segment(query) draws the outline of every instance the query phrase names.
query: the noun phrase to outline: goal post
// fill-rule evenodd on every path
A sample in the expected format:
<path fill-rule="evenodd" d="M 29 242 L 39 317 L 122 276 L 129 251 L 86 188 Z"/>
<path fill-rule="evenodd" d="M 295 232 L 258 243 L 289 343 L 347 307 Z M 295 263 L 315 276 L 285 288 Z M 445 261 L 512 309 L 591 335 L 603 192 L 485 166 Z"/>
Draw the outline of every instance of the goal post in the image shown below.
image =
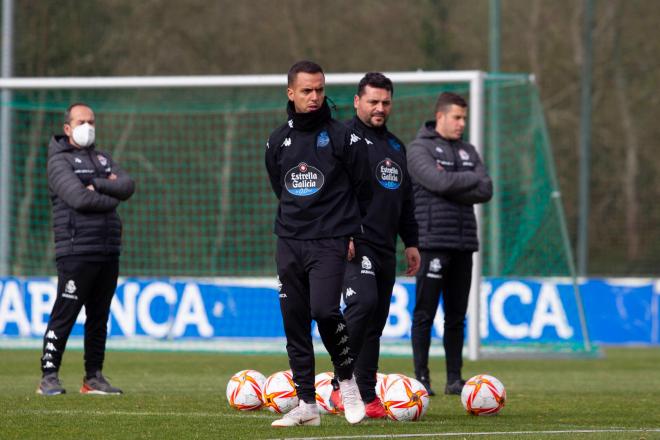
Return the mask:
<path fill-rule="evenodd" d="M 122 216 L 126 217 L 127 241 L 132 245 L 122 259 L 122 274 L 129 276 L 270 276 L 274 275 L 272 225 L 274 205 L 267 182 L 259 178 L 262 167 L 262 147 L 270 130 L 282 122 L 287 75 L 232 75 L 220 76 L 16 78 L 0 78 L 0 87 L 4 92 L 3 109 L 12 114 L 12 130 L 3 131 L 1 153 L 9 184 L 3 183 L 0 214 L 0 258 L 0 276 L 41 276 L 52 273 L 48 200 L 44 183 L 45 147 L 49 133 L 61 131 L 61 111 L 71 102 L 84 101 L 93 106 L 103 124 L 97 135 L 102 148 L 109 149 L 123 166 L 139 175 L 140 202 L 122 207 Z M 491 75 L 480 71 L 384 72 L 395 84 L 395 107 L 389 128 L 409 143 L 424 120 L 433 119 L 433 104 L 439 92 L 447 90 L 466 95 L 469 102 L 468 140 L 478 148 L 502 192 L 494 195 L 493 203 L 476 206 L 482 250 L 475 254 L 469 306 L 467 355 L 470 360 L 480 357 L 480 290 L 482 276 L 564 276 L 576 280 L 560 200 L 556 197 L 549 222 L 546 204 L 536 210 L 535 202 L 545 197 L 547 190 L 558 196 L 547 133 L 541 108 L 534 103 L 535 86 L 530 75 Z M 336 117 L 343 120 L 353 116 L 352 98 L 362 73 L 327 73 L 326 78 L 327 95 L 337 104 Z M 513 153 L 492 140 L 514 140 L 527 169 L 544 160 L 541 185 L 534 181 L 534 169 L 520 179 L 503 166 Z M 559 239 L 533 258 L 529 256 L 550 227 Z M 528 209 L 536 211 L 524 216 L 521 226 L 506 213 Z M 579 297 L 579 286 L 574 282 L 583 335 L 588 339 Z M 524 120 L 520 126 L 507 125 L 508 118 Z M 487 112 L 503 113 L 496 119 L 487 118 Z M 237 257 L 226 248 L 238 249 Z M 510 246 L 515 239 L 525 242 Z"/>

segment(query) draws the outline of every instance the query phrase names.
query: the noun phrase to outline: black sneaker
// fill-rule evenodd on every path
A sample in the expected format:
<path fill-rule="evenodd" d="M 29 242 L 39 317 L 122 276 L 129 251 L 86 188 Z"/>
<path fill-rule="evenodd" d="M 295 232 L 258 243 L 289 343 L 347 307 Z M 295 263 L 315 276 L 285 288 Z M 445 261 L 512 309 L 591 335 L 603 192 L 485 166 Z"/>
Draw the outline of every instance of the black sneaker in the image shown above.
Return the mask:
<path fill-rule="evenodd" d="M 462 391 L 463 388 L 466 382 L 466 381 L 462 379 L 459 379 L 452 382 L 448 382 L 446 385 L 445 390 L 445 394 L 450 395 L 461 395 Z"/>
<path fill-rule="evenodd" d="M 429 396 L 434 396 L 435 394 L 434 390 L 431 388 L 429 379 L 425 377 L 418 377 L 417 379 L 426 389 Z"/>
<path fill-rule="evenodd" d="M 111 385 L 102 374 L 101 371 L 97 371 L 94 377 L 90 378 L 84 377 L 83 380 L 83 384 L 80 390 L 80 394 L 112 395 L 118 395 L 122 394 L 122 390 Z"/>
<path fill-rule="evenodd" d="M 58 376 L 58 372 L 51 372 L 43 376 L 37 389 L 37 394 L 50 396 L 64 394 L 67 392 L 62 386 Z"/>

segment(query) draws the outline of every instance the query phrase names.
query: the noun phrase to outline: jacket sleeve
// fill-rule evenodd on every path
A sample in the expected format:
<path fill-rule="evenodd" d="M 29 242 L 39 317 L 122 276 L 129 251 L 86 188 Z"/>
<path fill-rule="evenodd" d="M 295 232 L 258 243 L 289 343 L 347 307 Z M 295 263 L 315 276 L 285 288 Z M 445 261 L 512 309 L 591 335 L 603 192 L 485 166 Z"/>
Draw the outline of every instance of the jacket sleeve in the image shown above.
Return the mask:
<path fill-rule="evenodd" d="M 442 196 L 447 196 L 467 191 L 476 187 L 479 182 L 479 177 L 475 172 L 469 171 L 450 172 L 438 169 L 435 159 L 427 148 L 421 143 L 414 141 L 410 144 L 407 157 L 408 171 L 415 181 L 428 190 Z"/>
<path fill-rule="evenodd" d="M 93 179 L 93 187 L 99 192 L 116 198 L 122 201 L 124 201 L 131 197 L 135 190 L 135 184 L 132 178 L 122 169 L 112 159 L 107 153 L 103 153 L 108 159 L 113 174 L 117 175 L 117 179 L 111 180 L 107 178 L 98 177 Z"/>
<path fill-rule="evenodd" d="M 486 168 L 478 154 L 477 153 L 474 172 L 479 178 L 478 185 L 468 191 L 447 196 L 449 200 L 460 203 L 469 205 L 488 202 L 492 198 L 493 190 L 492 180 L 488 174 Z"/>
<path fill-rule="evenodd" d="M 86 188 L 77 176 L 63 154 L 57 154 L 49 158 L 47 166 L 47 170 L 49 186 L 53 192 L 69 206 L 77 211 L 84 212 L 105 212 L 114 210 L 119 205 L 119 199 L 96 191 L 92 191 Z"/>
<path fill-rule="evenodd" d="M 277 153 L 280 145 L 275 144 L 272 135 L 266 143 L 265 158 L 265 164 L 272 189 L 279 201 L 281 197 L 282 188 L 281 179 L 281 171 L 278 162 Z"/>
<path fill-rule="evenodd" d="M 368 155 L 367 146 L 362 135 L 359 135 L 351 129 L 347 129 L 344 145 L 344 166 L 346 167 L 351 183 L 352 187 L 357 198 L 361 217 L 365 218 L 373 195 L 373 191 L 371 185 L 371 180 Z"/>
<path fill-rule="evenodd" d="M 410 179 L 409 177 L 403 184 L 403 201 L 399 221 L 399 234 L 406 248 L 419 246 L 418 229 L 418 224 L 415 218 L 414 213 L 415 209 L 414 196 Z"/>

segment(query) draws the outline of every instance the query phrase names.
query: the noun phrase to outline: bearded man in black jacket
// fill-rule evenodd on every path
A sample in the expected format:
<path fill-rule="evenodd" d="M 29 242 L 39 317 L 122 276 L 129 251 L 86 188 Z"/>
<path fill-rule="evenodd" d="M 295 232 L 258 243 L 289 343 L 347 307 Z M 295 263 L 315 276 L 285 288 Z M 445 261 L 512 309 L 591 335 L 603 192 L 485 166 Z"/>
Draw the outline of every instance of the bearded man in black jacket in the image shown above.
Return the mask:
<path fill-rule="evenodd" d="M 387 322 L 396 272 L 396 250 L 397 234 L 403 239 L 407 266 L 406 275 L 414 276 L 419 268 L 420 256 L 418 249 L 418 229 L 414 214 L 414 202 L 411 182 L 407 170 L 405 145 L 386 126 L 392 107 L 393 84 L 390 79 L 378 72 L 369 72 L 360 80 L 354 100 L 355 116 L 347 123 L 348 127 L 360 133 L 367 143 L 368 159 L 373 196 L 364 224 L 365 232 L 355 237 L 349 245 L 349 261 L 344 282 L 343 298 L 346 305 L 344 315 L 348 325 L 350 342 L 358 356 L 355 373 L 362 398 L 366 405 L 366 416 L 370 418 L 386 418 L 385 408 L 375 392 L 381 336 Z M 336 388 L 331 396 L 334 406 L 341 408 L 339 393 Z"/>
<path fill-rule="evenodd" d="M 321 66 L 310 61 L 301 61 L 292 66 L 288 74 L 288 121 L 271 133 L 266 147 L 265 161 L 272 188 L 279 201 L 274 230 L 277 236 L 276 263 L 280 284 L 280 305 L 287 342 L 287 352 L 300 405 L 271 424 L 277 427 L 320 424 L 314 385 L 315 371 L 311 327 L 312 319 L 317 322 L 321 338 L 333 362 L 343 396 L 346 419 L 351 423 L 358 423 L 364 418 L 365 410 L 353 373 L 356 354 L 351 351 L 346 324 L 339 308 L 342 282 L 346 266 L 349 238 L 362 232 L 361 224 L 371 197 L 368 162 L 364 159 L 366 145 L 360 136 L 332 117 L 325 96 L 325 77 Z"/>
<path fill-rule="evenodd" d="M 78 103 L 70 105 L 65 114 L 64 135 L 54 135 L 49 144 L 47 170 L 49 191 L 52 205 L 56 263 L 58 272 L 57 294 L 44 337 L 41 361 L 42 379 L 36 393 L 44 395 L 56 395 L 65 393 L 58 374 L 67 340 L 83 304 L 86 310 L 84 354 L 86 372 L 80 392 L 84 394 L 122 394 L 121 389 L 111 386 L 102 373 L 107 335 L 107 324 L 111 302 L 117 283 L 121 245 L 122 224 L 116 209 L 120 202 L 128 199 L 134 193 L 134 181 L 112 159 L 110 154 L 95 149 L 95 114 L 87 104 Z"/>

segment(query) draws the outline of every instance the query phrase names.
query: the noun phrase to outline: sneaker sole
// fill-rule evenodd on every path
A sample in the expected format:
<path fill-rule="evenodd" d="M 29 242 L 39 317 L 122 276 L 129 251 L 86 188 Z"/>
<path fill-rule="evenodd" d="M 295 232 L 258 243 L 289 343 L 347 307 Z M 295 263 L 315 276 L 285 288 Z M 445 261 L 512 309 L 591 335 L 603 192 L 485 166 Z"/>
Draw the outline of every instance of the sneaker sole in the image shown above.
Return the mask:
<path fill-rule="evenodd" d="M 36 394 L 46 396 L 52 396 L 64 394 L 67 392 L 64 390 L 52 392 L 45 392 L 39 388 L 36 390 Z"/>
<path fill-rule="evenodd" d="M 276 423 L 281 421 L 279 420 L 274 421 L 271 425 L 272 427 L 283 428 L 287 427 L 304 426 L 320 426 L 320 418 L 315 418 L 300 423 L 290 424 L 278 424 Z"/>
<path fill-rule="evenodd" d="M 107 392 L 99 390 L 92 389 L 87 387 L 83 385 L 80 390 L 81 395 L 82 394 L 101 395 L 120 395 L 123 393 L 119 392 Z"/>

